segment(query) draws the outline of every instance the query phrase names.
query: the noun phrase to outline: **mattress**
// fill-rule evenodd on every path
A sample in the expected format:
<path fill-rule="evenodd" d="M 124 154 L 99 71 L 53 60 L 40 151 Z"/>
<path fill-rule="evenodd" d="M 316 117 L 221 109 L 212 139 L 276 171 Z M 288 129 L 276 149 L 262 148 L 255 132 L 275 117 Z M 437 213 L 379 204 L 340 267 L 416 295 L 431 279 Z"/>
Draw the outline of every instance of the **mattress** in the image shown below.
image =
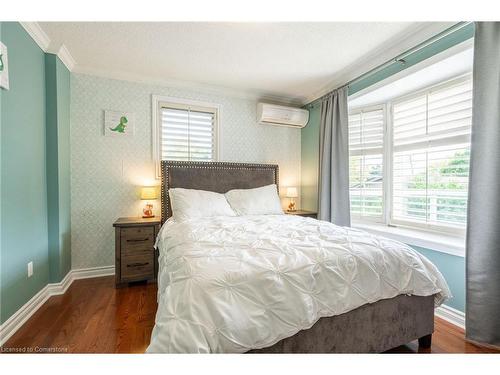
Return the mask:
<path fill-rule="evenodd" d="M 435 306 L 442 304 L 451 294 L 443 276 L 429 260 L 405 244 L 356 229 L 337 226 L 327 222 L 291 215 L 267 215 L 263 216 L 213 217 L 177 222 L 171 218 L 163 226 L 158 236 L 156 245 L 159 250 L 158 309 L 148 353 L 239 353 L 270 346 L 283 339 L 310 327 L 320 318 L 342 314 L 366 304 L 401 295 L 435 296 Z"/>

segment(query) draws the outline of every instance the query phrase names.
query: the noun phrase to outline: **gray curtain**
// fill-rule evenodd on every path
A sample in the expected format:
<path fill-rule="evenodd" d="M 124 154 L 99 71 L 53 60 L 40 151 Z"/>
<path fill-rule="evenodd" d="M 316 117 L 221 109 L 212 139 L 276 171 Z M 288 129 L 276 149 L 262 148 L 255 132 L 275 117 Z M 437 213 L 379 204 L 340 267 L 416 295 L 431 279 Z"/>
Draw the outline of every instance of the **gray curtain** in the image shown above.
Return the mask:
<path fill-rule="evenodd" d="M 500 22 L 478 22 L 476 26 L 474 47 L 473 90 L 473 117 L 471 149 L 466 258 L 466 339 L 489 345 L 500 346 Z"/>
<path fill-rule="evenodd" d="M 320 220 L 325 220 L 341 226 L 350 226 L 349 178 L 348 120 L 347 95 L 347 86 L 334 91 L 322 98 L 321 107 L 320 138 L 319 179 L 319 193 L 318 216 Z"/>

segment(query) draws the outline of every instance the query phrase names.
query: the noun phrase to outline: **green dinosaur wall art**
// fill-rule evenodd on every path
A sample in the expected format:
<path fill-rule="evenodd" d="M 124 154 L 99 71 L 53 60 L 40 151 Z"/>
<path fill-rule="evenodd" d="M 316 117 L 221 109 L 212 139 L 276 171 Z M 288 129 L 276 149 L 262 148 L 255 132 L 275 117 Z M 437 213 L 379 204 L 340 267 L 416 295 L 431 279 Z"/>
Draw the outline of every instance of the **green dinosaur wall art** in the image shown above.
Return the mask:
<path fill-rule="evenodd" d="M 115 126 L 117 127 L 111 128 L 109 129 L 114 132 L 125 133 L 126 125 L 127 127 L 128 120 L 126 116 L 122 116 L 118 125 Z"/>
<path fill-rule="evenodd" d="M 105 136 L 128 136 L 133 135 L 134 131 L 133 114 L 129 113 L 114 111 L 110 111 L 106 110 L 105 112 L 104 131 Z"/>

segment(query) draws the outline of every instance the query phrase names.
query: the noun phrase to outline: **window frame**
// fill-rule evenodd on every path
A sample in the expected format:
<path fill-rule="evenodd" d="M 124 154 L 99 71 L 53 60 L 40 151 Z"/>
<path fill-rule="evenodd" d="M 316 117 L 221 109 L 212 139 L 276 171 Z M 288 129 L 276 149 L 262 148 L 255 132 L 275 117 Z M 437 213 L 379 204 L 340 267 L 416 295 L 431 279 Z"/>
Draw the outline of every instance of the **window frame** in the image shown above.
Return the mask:
<path fill-rule="evenodd" d="M 385 152 L 385 137 L 387 125 L 387 106 L 385 102 L 381 104 L 375 104 L 356 108 L 352 111 L 349 111 L 349 116 L 358 114 L 364 112 L 369 112 L 378 110 L 382 110 L 383 114 L 382 137 L 382 168 L 383 172 L 382 193 L 382 213 L 381 217 L 371 217 L 369 216 L 355 217 L 354 221 L 384 224 L 386 221 L 386 209 L 385 211 L 386 203 L 385 188 L 384 184 L 386 171 L 385 164 L 386 157 Z M 351 156 L 349 151 L 349 161 Z M 350 172 L 350 165 L 349 170 Z"/>
<path fill-rule="evenodd" d="M 390 186 L 391 192 L 390 199 L 390 214 L 387 222 L 389 226 L 402 227 L 427 230 L 428 231 L 449 233 L 448 234 L 461 236 L 465 235 L 466 227 L 466 223 L 463 227 L 451 225 L 445 225 L 422 223 L 406 220 L 399 220 L 394 218 L 393 213 L 393 202 L 392 198 L 393 176 L 394 138 L 393 129 L 394 127 L 390 125 L 391 131 L 389 142 L 391 150 L 389 157 L 390 169 L 391 174 L 390 179 Z M 428 95 L 434 92 L 454 86 L 472 80 L 471 73 L 466 73 L 435 84 L 409 94 L 398 97 L 390 101 L 391 125 L 392 125 L 392 120 L 394 105 L 415 98 L 424 94 Z M 450 145 L 454 142 L 442 142 Z"/>
<path fill-rule="evenodd" d="M 371 109 L 385 105 L 384 117 L 383 164 L 383 218 L 382 222 L 367 218 L 357 218 L 352 222 L 360 224 L 367 224 L 375 222 L 390 227 L 398 227 L 437 233 L 463 238 L 465 236 L 466 226 L 462 227 L 450 225 L 440 225 L 423 223 L 394 219 L 393 214 L 393 178 L 394 136 L 393 115 L 394 105 L 404 101 L 410 100 L 423 94 L 427 94 L 471 80 L 472 80 L 472 72 L 469 72 L 438 82 L 413 92 L 390 99 L 381 103 L 355 108 L 349 115 L 365 110 Z"/>
<path fill-rule="evenodd" d="M 192 107 L 199 109 L 206 109 L 213 110 L 214 116 L 214 143 L 213 161 L 219 161 L 221 153 L 220 140 L 221 133 L 220 128 L 221 108 L 221 104 L 200 101 L 196 100 L 178 98 L 174 97 L 158 95 L 152 95 L 152 157 L 155 164 L 155 179 L 161 179 L 161 149 L 160 145 L 161 137 L 160 133 L 162 127 L 160 110 L 165 106 L 179 109 L 187 107 Z"/>

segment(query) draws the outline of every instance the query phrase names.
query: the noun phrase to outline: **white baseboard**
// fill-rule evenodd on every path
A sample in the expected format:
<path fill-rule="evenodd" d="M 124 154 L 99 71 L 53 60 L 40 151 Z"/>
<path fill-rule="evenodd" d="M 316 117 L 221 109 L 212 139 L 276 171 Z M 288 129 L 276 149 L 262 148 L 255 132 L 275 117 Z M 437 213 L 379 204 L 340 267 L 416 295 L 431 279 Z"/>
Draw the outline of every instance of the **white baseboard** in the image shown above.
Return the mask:
<path fill-rule="evenodd" d="M 37 310 L 47 301 L 50 296 L 49 293 L 49 284 L 44 287 L 37 293 L 25 304 L 4 322 L 0 327 L 0 346 L 4 344 Z"/>
<path fill-rule="evenodd" d="M 53 295 L 57 295 L 64 294 L 71 284 L 73 280 L 72 273 L 71 269 L 66 275 L 61 282 L 57 283 L 50 283 L 46 286 L 48 293 L 49 297 Z"/>
<path fill-rule="evenodd" d="M 449 306 L 443 304 L 435 309 L 435 315 L 465 330 L 465 313 Z"/>
<path fill-rule="evenodd" d="M 52 296 L 64 294 L 71 285 L 74 280 L 114 275 L 115 270 L 115 266 L 106 266 L 100 267 L 70 270 L 60 283 L 49 283 L 37 293 L 25 304 L 0 326 L 0 346 L 4 344 L 18 329 L 22 327 L 31 316 Z"/>
<path fill-rule="evenodd" d="M 73 280 L 91 278 L 97 277 L 110 276 L 115 274 L 115 266 L 113 265 L 111 266 L 106 266 L 90 268 L 80 269 L 76 269 L 71 271 L 73 278 Z"/>

